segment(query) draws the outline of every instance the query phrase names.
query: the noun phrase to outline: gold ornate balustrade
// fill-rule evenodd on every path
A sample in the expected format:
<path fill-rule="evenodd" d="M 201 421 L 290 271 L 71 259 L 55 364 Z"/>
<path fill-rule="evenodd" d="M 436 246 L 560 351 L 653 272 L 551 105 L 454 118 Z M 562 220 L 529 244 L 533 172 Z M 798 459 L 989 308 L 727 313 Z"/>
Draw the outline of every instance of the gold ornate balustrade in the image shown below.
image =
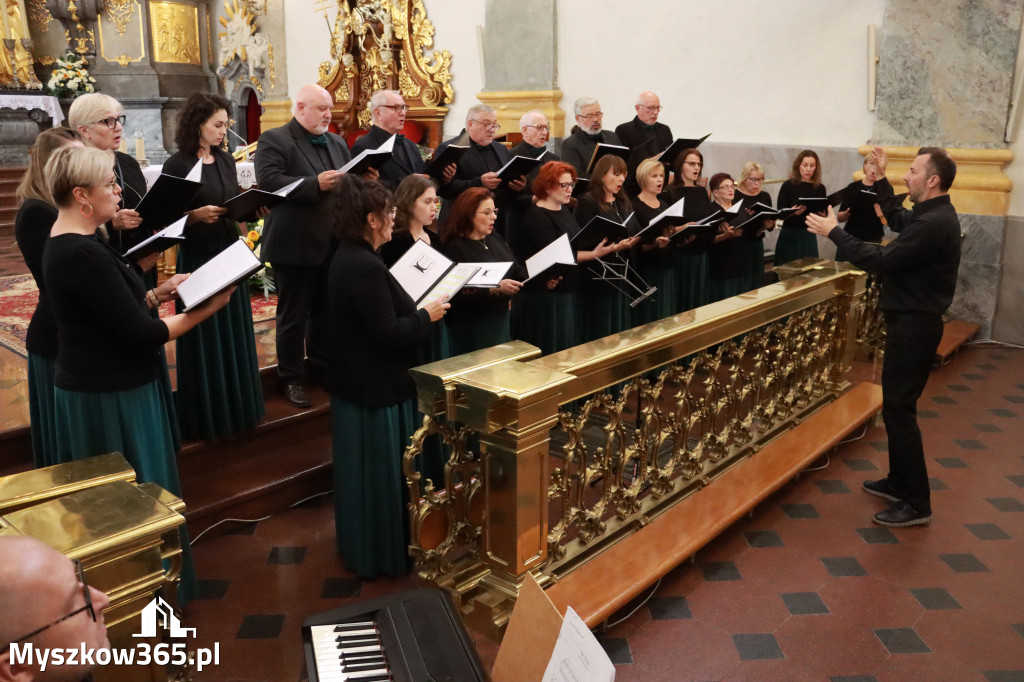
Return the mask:
<path fill-rule="evenodd" d="M 505 624 L 527 570 L 544 586 L 558 580 L 614 544 L 626 540 L 660 514 L 701 489 L 850 387 L 847 379 L 857 339 L 866 275 L 848 265 L 819 261 L 793 277 L 758 290 L 545 357 L 534 346 L 518 341 L 413 369 L 421 410 L 427 417 L 402 459 L 409 491 L 412 551 L 421 578 L 449 589 L 474 627 L 499 636 Z M 442 480 L 426 480 L 420 468 L 424 455 L 436 450 L 440 439 L 448 456 Z"/>

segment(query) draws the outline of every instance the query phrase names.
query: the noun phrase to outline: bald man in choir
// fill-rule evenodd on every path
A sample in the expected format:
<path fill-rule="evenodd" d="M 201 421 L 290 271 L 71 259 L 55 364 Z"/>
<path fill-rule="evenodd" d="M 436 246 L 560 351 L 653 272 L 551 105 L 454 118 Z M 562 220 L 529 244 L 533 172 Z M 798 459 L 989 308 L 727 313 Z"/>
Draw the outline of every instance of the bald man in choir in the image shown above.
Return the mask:
<path fill-rule="evenodd" d="M 603 115 L 599 101 L 591 97 L 581 97 L 574 102 L 575 125 L 570 136 L 563 141 L 561 152 L 562 160 L 572 165 L 580 177 L 586 177 L 587 167 L 598 143 L 613 144 L 617 145 L 622 144 L 616 134 L 603 128 Z"/>
<path fill-rule="evenodd" d="M 392 158 L 378 168 L 379 182 L 392 190 L 408 175 L 425 173 L 425 165 L 417 145 L 403 135 L 407 113 L 409 109 L 400 93 L 394 90 L 381 90 L 374 93 L 370 101 L 370 110 L 373 122 L 368 133 L 360 137 L 353 143 L 352 152 L 353 157 L 368 149 L 376 149 L 385 143 L 392 135 L 396 135 Z"/>
<path fill-rule="evenodd" d="M 632 153 L 627 166 L 627 179 L 625 185 L 628 194 L 633 197 L 640 192 L 635 177 L 635 170 L 643 160 L 658 155 L 668 147 L 674 140 L 671 130 L 668 126 L 658 121 L 659 115 L 662 108 L 657 94 L 647 91 L 638 96 L 635 106 L 636 116 L 630 121 L 618 125 L 614 131 L 623 145 L 629 147 Z M 666 179 L 670 170 L 666 167 Z"/>
<path fill-rule="evenodd" d="M 523 140 L 509 151 L 512 156 L 521 156 L 540 159 L 541 163 L 528 173 L 526 177 L 527 182 L 525 191 L 519 194 L 513 208 L 513 213 L 508 224 L 510 230 L 514 232 L 516 226 L 520 224 L 527 210 L 533 205 L 532 198 L 532 189 L 533 183 L 543 165 L 551 161 L 560 161 L 559 157 L 549 150 L 546 145 L 550 136 L 550 124 L 545 114 L 537 109 L 526 112 L 520 119 L 520 129 Z M 514 235 L 510 234 L 509 239 L 515 239 Z"/>
<path fill-rule="evenodd" d="M 495 205 L 499 211 L 495 229 L 507 240 L 508 232 L 508 217 L 519 193 L 526 187 L 526 178 L 522 176 L 512 179 L 501 179 L 497 173 L 512 157 L 506 147 L 494 139 L 500 127 L 497 121 L 497 113 L 492 107 L 479 103 L 470 107 L 467 113 L 464 131 L 457 137 L 443 142 L 434 154 L 439 157 L 450 144 L 464 145 L 470 147 L 460 159 L 454 176 L 450 182 L 443 185 L 439 192 L 444 200 L 442 223 L 452 202 L 464 191 L 472 187 L 485 187 L 495 194 Z"/>

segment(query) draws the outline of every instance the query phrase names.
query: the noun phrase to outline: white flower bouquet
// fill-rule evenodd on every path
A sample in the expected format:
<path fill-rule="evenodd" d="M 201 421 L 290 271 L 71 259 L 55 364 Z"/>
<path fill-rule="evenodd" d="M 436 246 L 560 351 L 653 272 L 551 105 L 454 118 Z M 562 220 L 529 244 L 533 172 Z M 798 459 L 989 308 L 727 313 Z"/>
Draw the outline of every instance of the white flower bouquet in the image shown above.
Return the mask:
<path fill-rule="evenodd" d="M 57 60 L 46 87 L 49 93 L 59 97 L 72 98 L 80 94 L 95 92 L 95 78 L 91 77 L 87 69 L 87 60 L 83 57 L 70 52 Z"/>

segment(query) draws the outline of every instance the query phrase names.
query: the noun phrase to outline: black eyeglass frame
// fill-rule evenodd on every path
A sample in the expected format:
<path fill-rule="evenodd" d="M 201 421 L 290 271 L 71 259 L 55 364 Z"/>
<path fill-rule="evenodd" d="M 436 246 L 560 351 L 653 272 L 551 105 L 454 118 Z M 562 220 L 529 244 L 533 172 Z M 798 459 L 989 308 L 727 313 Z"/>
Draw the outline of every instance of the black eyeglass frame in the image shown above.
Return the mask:
<path fill-rule="evenodd" d="M 87 610 L 94 623 L 98 620 L 93 604 L 89 586 L 85 579 L 84 570 L 81 561 L 77 560 L 73 560 L 79 581 L 82 585 L 85 605 L 48 624 L 33 631 L 27 634 L 14 639 L 7 645 L 0 649 L 0 654 L 4 653 L 9 649 L 11 645 L 25 641 Z"/>
<path fill-rule="evenodd" d="M 94 122 L 94 124 L 104 124 L 109 130 L 114 130 L 119 122 L 122 128 L 123 128 L 126 122 L 126 114 L 122 114 L 118 116 L 105 118 Z"/>

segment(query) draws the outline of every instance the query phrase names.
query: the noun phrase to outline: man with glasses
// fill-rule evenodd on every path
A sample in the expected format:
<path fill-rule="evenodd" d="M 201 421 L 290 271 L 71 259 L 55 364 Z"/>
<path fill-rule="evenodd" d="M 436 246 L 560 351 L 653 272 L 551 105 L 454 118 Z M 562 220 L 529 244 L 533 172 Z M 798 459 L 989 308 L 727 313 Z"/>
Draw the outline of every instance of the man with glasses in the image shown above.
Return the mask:
<path fill-rule="evenodd" d="M 573 129 L 571 135 L 564 140 L 561 149 L 562 160 L 572 165 L 576 170 L 578 176 L 585 177 L 585 172 L 596 147 L 598 143 L 613 144 L 617 145 L 622 144 L 615 133 L 602 129 L 603 115 L 598 100 L 591 97 L 581 97 L 575 101 L 574 106 L 575 119 L 577 124 Z"/>
<path fill-rule="evenodd" d="M 376 149 L 386 142 L 392 135 L 397 135 L 392 157 L 378 169 L 380 183 L 393 191 L 408 174 L 425 174 L 425 164 L 416 144 L 402 134 L 405 124 L 408 107 L 400 93 L 394 90 L 381 90 L 374 93 L 370 101 L 370 109 L 373 123 L 368 133 L 360 137 L 353 143 L 352 150 L 353 157 L 368 149 Z M 444 173 L 448 179 L 456 173 L 454 163 Z"/>
<path fill-rule="evenodd" d="M 465 145 L 469 147 L 460 160 L 451 182 L 444 185 L 439 192 L 444 200 L 441 221 L 445 219 L 451 205 L 463 191 L 472 187 L 485 187 L 493 192 L 495 204 L 499 211 L 499 216 L 494 228 L 508 241 L 507 225 L 509 212 L 518 195 L 526 186 L 526 179 L 524 175 L 513 180 L 503 181 L 496 173 L 512 158 L 507 148 L 494 140 L 500 126 L 497 122 L 497 113 L 492 107 L 479 103 L 468 108 L 464 132 L 457 137 L 440 144 L 435 155 L 439 157 L 450 144 Z"/>
<path fill-rule="evenodd" d="M 540 159 L 541 163 L 527 174 L 525 191 L 518 196 L 510 220 L 511 229 L 521 223 L 521 219 L 532 204 L 532 189 L 533 183 L 543 165 L 551 161 L 559 161 L 559 157 L 549 150 L 546 145 L 550 135 L 550 126 L 546 116 L 542 111 L 534 109 L 527 112 L 520 118 L 520 128 L 523 140 L 509 151 L 512 156 L 521 156 Z"/>
<path fill-rule="evenodd" d="M 635 170 L 643 160 L 657 155 L 667 148 L 674 140 L 671 130 L 668 126 L 658 121 L 661 108 L 659 96 L 649 90 L 638 95 L 635 106 L 636 116 L 630 121 L 617 126 L 615 131 L 622 145 L 629 147 L 631 152 L 625 186 L 629 196 L 635 196 L 639 191 L 635 178 Z M 666 167 L 665 172 L 668 179 L 670 169 Z"/>
<path fill-rule="evenodd" d="M 0 680 L 38 681 L 83 680 L 88 674 L 90 665 L 47 665 L 43 671 L 34 658 L 32 662 L 12 663 L 11 644 L 24 645 L 31 643 L 34 650 L 76 649 L 96 652 L 109 647 L 102 611 L 110 603 L 107 595 L 87 584 L 80 564 L 69 560 L 51 547 L 33 538 L 21 536 L 0 537 Z"/>

